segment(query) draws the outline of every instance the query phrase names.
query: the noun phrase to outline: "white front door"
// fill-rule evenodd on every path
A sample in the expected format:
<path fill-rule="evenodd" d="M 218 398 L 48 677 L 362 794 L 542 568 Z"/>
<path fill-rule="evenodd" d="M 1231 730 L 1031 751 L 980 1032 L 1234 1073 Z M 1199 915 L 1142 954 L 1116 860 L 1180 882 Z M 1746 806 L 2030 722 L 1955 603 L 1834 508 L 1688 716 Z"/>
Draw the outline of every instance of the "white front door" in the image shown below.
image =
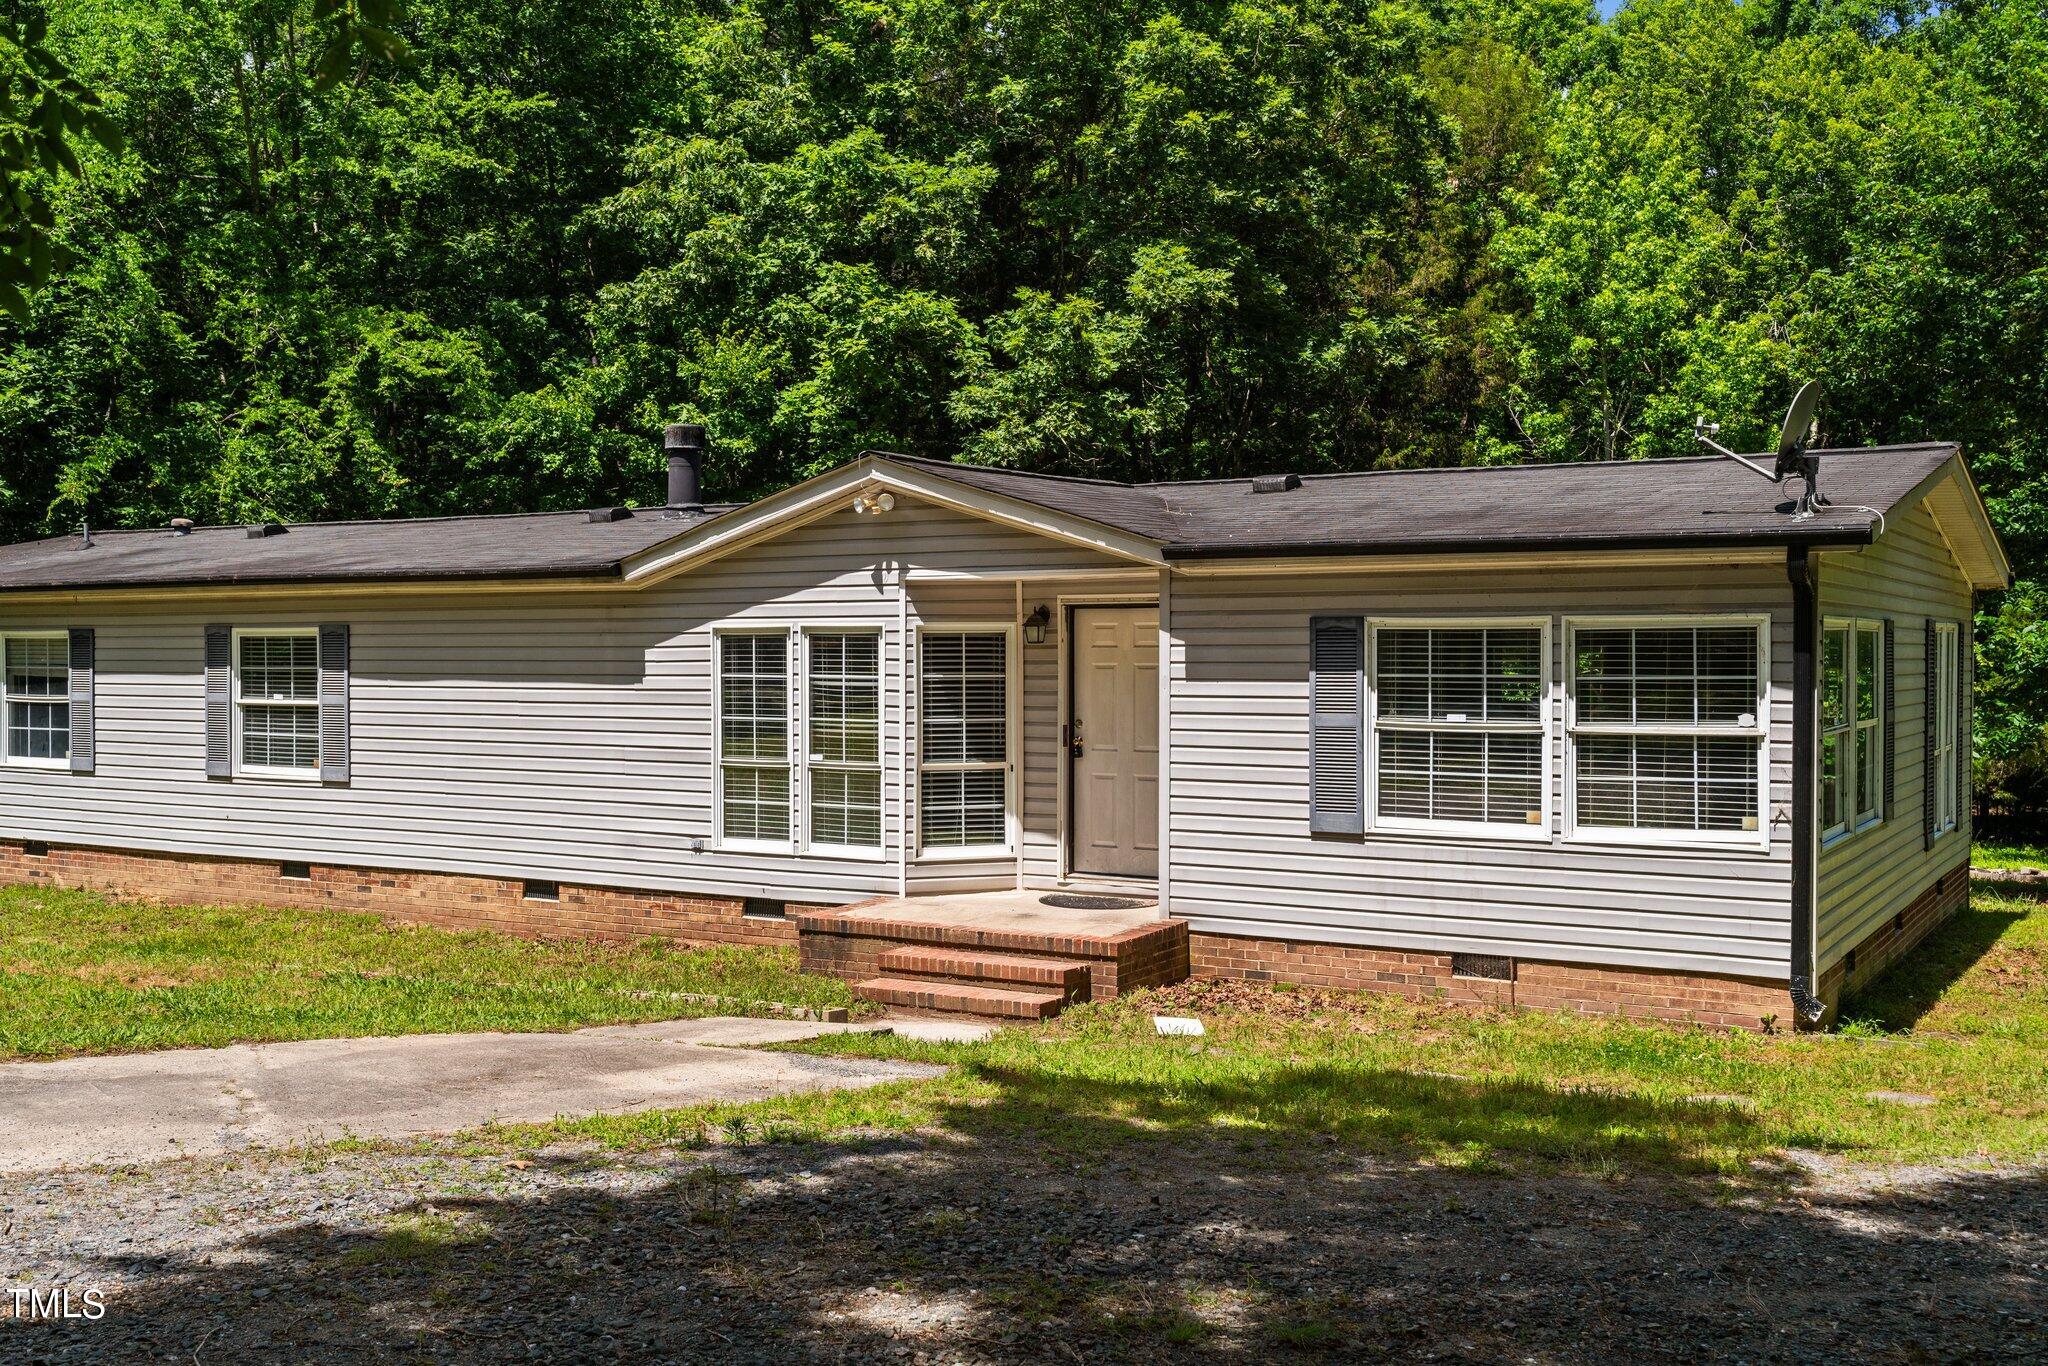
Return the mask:
<path fill-rule="evenodd" d="M 1070 729 L 1072 812 L 1071 864 L 1073 873 L 1155 878 L 1158 870 L 1158 787 L 1159 775 L 1158 612 L 1155 606 L 1074 607 L 1071 628 L 1072 674 Z"/>

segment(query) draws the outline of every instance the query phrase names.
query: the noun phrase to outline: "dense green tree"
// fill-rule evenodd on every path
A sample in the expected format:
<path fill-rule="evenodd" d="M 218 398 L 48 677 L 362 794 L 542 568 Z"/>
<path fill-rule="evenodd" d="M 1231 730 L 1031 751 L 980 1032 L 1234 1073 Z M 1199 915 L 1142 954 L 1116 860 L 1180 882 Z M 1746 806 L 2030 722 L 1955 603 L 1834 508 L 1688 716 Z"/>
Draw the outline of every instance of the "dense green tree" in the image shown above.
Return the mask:
<path fill-rule="evenodd" d="M 580 215 L 620 187 L 632 134 L 673 86 L 669 27 L 658 3 L 414 5 L 407 31 L 422 56 L 409 64 L 363 63 L 328 90 L 318 80 L 327 40 L 314 3 L 83 0 L 53 7 L 50 38 L 127 132 L 127 154 L 87 156 L 84 179 L 54 185 L 59 234 L 78 264 L 34 299 L 32 320 L 0 348 L 0 476 L 7 529 L 156 522 L 177 512 L 206 517 L 373 515 L 590 500 L 656 477 L 644 438 L 625 441 L 588 407 L 583 376 L 591 357 L 585 312 L 599 285 L 624 273 L 608 236 L 579 227 Z"/>
<path fill-rule="evenodd" d="M 2048 14 L 2036 0 L 1635 0 L 1606 23 L 1582 0 L 679 0 L 434 0 L 390 26 L 391 0 L 48 0 L 43 77 L 93 92 L 126 143 L 101 147 L 84 112 L 65 125 L 78 173 L 21 144 L 14 185 L 70 261 L 0 329 L 0 520 L 9 534 L 196 517 L 381 515 L 570 505 L 655 494 L 659 424 L 694 417 L 713 428 L 712 494 L 753 497 L 873 446 L 1123 478 L 1510 460 L 1649 458 L 1688 453 L 1696 413 L 1761 446 L 1796 380 L 1822 379 L 1824 436 L 1842 442 L 1962 440 L 2023 578 L 1980 614 L 1980 756 L 1988 788 L 2013 807 L 2048 801 L 2048 625 L 2048 160 Z"/>

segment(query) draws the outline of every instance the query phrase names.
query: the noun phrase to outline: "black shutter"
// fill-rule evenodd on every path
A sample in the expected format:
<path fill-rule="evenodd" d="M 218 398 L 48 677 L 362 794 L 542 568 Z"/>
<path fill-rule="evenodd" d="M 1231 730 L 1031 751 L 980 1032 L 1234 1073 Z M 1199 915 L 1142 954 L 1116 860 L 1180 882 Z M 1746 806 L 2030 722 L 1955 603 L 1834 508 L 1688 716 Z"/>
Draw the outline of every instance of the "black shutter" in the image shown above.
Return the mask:
<path fill-rule="evenodd" d="M 68 652 L 69 755 L 71 772 L 91 773 L 95 764 L 94 710 L 95 636 L 93 628 L 73 628 L 69 630 Z"/>
<path fill-rule="evenodd" d="M 1882 649 L 1883 693 L 1883 707 L 1881 715 L 1881 731 L 1884 760 L 1881 818 L 1889 821 L 1894 815 L 1895 773 L 1898 764 L 1896 739 L 1894 682 L 1895 678 L 1895 629 L 1893 620 L 1886 618 L 1883 623 Z"/>
<path fill-rule="evenodd" d="M 225 625 L 207 625 L 205 629 L 205 772 L 208 777 L 230 777 L 232 772 L 231 727 L 231 672 L 232 628 Z"/>
<path fill-rule="evenodd" d="M 1973 620 L 1967 614 L 1959 625 L 1957 642 L 1956 687 L 1957 722 L 1954 759 L 1957 769 L 1956 791 L 1957 829 L 1968 832 L 1972 827 L 1974 817 L 1972 758 L 1973 683 L 1974 667 Z"/>
<path fill-rule="evenodd" d="M 318 640 L 319 764 L 321 781 L 328 783 L 347 783 L 350 775 L 348 712 L 349 628 L 346 624 L 326 624 L 319 627 Z"/>
<path fill-rule="evenodd" d="M 1364 671 L 1364 622 L 1360 617 L 1313 617 L 1311 623 L 1310 698 L 1311 742 L 1310 830 L 1315 833 L 1356 834 L 1363 833 L 1364 773 L 1363 730 Z"/>
<path fill-rule="evenodd" d="M 1939 699 L 1938 682 L 1939 656 L 1939 635 L 1936 621 L 1929 617 L 1924 626 L 1923 783 L 1923 851 L 1932 849 L 1938 818 L 1935 762 Z"/>

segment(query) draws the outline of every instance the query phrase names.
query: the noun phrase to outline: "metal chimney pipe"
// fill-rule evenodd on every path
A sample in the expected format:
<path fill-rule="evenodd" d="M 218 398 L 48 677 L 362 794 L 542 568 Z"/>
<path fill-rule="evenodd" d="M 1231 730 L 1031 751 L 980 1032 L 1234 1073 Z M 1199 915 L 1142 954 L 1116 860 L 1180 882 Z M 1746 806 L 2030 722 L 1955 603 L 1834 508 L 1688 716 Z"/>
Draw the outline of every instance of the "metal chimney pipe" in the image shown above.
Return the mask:
<path fill-rule="evenodd" d="M 668 459 L 667 506 L 676 509 L 695 509 L 701 507 L 701 467 L 706 445 L 705 429 L 702 425 L 677 423 L 666 426 L 664 445 Z"/>

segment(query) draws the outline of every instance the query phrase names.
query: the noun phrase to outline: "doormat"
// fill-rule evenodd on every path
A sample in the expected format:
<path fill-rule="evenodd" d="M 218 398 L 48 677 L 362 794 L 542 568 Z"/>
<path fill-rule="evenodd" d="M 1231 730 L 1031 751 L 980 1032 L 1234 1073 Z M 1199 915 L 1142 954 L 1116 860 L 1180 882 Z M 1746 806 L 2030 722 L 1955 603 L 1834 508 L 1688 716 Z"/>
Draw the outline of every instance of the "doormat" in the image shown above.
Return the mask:
<path fill-rule="evenodd" d="M 1042 905 L 1054 908 L 1088 910 L 1136 909 L 1157 904 L 1157 899 L 1130 896 L 1054 893 L 1044 895 L 1039 899 Z"/>

